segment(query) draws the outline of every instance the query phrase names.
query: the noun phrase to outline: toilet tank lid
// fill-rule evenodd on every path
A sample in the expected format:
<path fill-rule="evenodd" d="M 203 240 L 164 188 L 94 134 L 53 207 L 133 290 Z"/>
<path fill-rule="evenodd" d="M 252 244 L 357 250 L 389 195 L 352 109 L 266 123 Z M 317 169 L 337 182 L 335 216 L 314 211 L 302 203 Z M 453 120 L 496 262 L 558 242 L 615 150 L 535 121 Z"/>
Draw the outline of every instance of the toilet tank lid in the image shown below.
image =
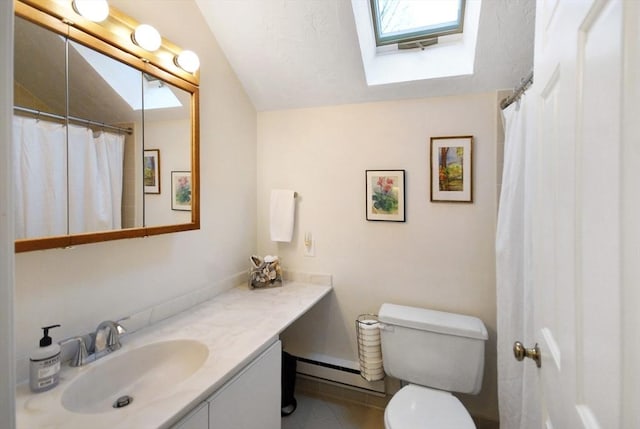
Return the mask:
<path fill-rule="evenodd" d="M 407 327 L 422 330 L 439 333 L 484 340 L 488 339 L 488 334 L 484 323 L 477 317 L 420 308 L 384 303 L 380 308 L 378 317 L 379 321 L 385 324 Z"/>

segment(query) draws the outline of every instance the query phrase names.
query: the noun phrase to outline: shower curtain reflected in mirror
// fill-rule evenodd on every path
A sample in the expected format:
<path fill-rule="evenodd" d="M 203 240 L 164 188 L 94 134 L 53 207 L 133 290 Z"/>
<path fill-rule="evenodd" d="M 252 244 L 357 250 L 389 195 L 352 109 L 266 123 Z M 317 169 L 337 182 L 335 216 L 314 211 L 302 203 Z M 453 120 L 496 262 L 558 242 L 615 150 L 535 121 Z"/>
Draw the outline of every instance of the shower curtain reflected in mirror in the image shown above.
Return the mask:
<path fill-rule="evenodd" d="M 67 234 L 66 146 L 66 127 L 61 124 L 22 117 L 14 116 L 13 123 L 13 146 L 15 177 L 15 230 L 16 238 L 37 237 Z"/>
<path fill-rule="evenodd" d="M 87 128 L 71 124 L 67 128 L 62 124 L 26 117 L 14 116 L 14 161 L 16 181 L 15 193 L 16 209 L 16 239 L 112 230 L 121 228 L 121 219 L 124 149 L 124 136 L 101 131 L 95 132 Z"/>
<path fill-rule="evenodd" d="M 112 230 L 121 228 L 121 217 L 124 144 L 124 136 L 105 132 L 100 132 L 94 135 L 92 130 L 69 124 L 68 190 L 69 189 L 69 234 Z"/>

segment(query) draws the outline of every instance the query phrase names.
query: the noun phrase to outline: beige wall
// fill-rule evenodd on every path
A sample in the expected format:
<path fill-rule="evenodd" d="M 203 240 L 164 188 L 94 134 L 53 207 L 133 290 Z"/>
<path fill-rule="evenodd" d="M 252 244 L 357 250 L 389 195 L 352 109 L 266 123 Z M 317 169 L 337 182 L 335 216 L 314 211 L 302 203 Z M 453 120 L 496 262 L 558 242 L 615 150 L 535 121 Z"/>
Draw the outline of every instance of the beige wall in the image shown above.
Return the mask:
<path fill-rule="evenodd" d="M 231 69 L 194 3 L 186 0 L 140 1 L 111 0 L 110 4 L 126 12 L 138 21 L 153 24 L 164 37 L 182 47 L 196 51 L 201 59 L 201 176 L 202 184 L 201 207 L 201 230 L 139 239 L 125 240 L 81 246 L 66 250 L 51 250 L 17 254 L 15 267 L 16 285 L 15 305 L 18 378 L 24 380 L 27 352 L 37 345 L 41 326 L 58 323 L 63 326 L 53 332 L 55 340 L 92 331 L 101 320 L 118 318 L 216 282 L 247 269 L 247 255 L 255 252 L 256 238 L 256 170 L 256 112 Z"/>
<path fill-rule="evenodd" d="M 278 254 L 284 266 L 295 271 L 332 273 L 334 281 L 334 294 L 288 330 L 283 337 L 285 346 L 294 353 L 313 356 L 324 355 L 332 359 L 357 361 L 354 321 L 358 314 L 377 311 L 383 302 L 419 306 L 474 315 L 485 321 L 490 334 L 487 346 L 485 379 L 482 392 L 477 398 L 462 398 L 472 413 L 497 420 L 495 333 L 496 319 L 494 242 L 496 207 L 496 182 L 497 96 L 486 94 L 258 113 L 258 250 L 260 254 Z M 430 136 L 474 135 L 474 204 L 430 203 L 428 151 Z M 370 222 L 365 220 L 365 173 L 367 169 L 406 169 L 406 223 Z M 270 191 L 274 187 L 298 191 L 296 225 L 293 243 L 279 244 L 270 241 L 268 224 Z M 308 230 L 316 238 L 316 257 L 303 257 L 303 237 Z"/>
<path fill-rule="evenodd" d="M 159 176 L 161 189 L 161 194 L 144 194 L 144 200 L 146 225 L 160 225 L 178 223 L 188 223 L 191 219 L 191 212 L 172 210 L 172 180 L 171 175 L 172 171 L 188 171 L 190 163 L 190 151 L 182 145 L 175 143 L 187 140 L 190 133 L 190 120 L 165 120 L 163 121 L 145 122 L 145 141 L 153 142 L 149 148 L 159 149 L 161 167 Z"/>
<path fill-rule="evenodd" d="M 45 111 L 51 111 L 51 109 L 44 103 L 25 88 L 21 85 L 14 81 L 14 95 L 15 105 L 21 106 L 25 106 L 33 109 Z"/>

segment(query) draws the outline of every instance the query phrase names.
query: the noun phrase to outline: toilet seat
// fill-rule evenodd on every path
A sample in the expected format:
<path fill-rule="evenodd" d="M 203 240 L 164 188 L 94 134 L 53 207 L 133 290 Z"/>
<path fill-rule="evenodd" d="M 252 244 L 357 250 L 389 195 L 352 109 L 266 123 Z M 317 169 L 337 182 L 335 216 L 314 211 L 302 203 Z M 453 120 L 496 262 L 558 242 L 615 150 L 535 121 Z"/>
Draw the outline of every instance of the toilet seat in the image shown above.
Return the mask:
<path fill-rule="evenodd" d="M 467 410 L 457 398 L 450 393 L 415 385 L 409 385 L 404 387 L 393 396 L 386 408 L 384 413 L 386 429 L 475 429 L 476 427 Z"/>

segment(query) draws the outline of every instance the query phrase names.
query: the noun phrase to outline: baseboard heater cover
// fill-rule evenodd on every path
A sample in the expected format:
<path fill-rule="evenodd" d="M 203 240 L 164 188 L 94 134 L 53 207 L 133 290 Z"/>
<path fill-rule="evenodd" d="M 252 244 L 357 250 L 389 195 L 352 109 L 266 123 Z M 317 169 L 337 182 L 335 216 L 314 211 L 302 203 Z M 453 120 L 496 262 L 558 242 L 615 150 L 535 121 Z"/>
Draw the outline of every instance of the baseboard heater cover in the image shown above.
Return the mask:
<path fill-rule="evenodd" d="M 342 387 L 361 391 L 381 396 L 385 396 L 385 387 L 384 380 L 375 381 L 371 382 L 366 380 L 360 375 L 360 371 L 356 369 L 311 359 L 301 357 L 297 357 L 297 373 L 301 375 L 321 381 L 340 385 Z"/>

